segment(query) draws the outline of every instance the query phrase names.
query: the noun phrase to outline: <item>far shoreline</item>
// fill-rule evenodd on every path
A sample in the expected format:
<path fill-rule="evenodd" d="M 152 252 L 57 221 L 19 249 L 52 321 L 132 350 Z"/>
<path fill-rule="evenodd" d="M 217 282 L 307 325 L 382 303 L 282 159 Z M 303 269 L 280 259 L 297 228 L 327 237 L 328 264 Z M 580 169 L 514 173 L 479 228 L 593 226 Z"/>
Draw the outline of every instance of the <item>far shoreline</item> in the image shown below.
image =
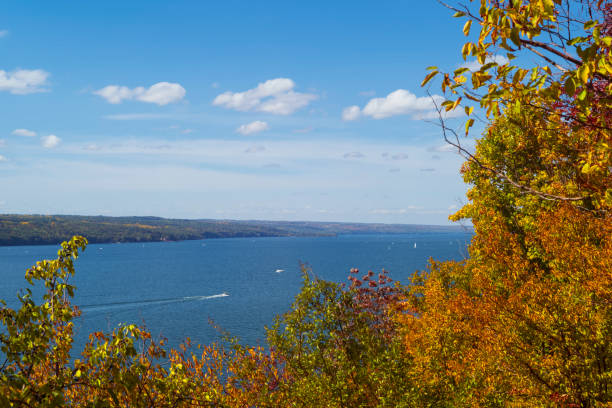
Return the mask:
<path fill-rule="evenodd" d="M 362 223 L 305 221 L 226 220 L 202 219 L 198 220 L 180 219 L 170 219 L 158 217 L 119 217 L 64 215 L 35 215 L 9 214 L 0 216 L 0 246 L 31 246 L 56 245 L 76 235 L 86 236 L 90 244 L 163 242 L 179 242 L 184 241 L 229 238 L 298 237 L 326 237 L 342 235 L 371 234 L 400 234 L 420 232 L 473 232 L 472 226 L 454 225 L 441 226 L 437 225 Z"/>

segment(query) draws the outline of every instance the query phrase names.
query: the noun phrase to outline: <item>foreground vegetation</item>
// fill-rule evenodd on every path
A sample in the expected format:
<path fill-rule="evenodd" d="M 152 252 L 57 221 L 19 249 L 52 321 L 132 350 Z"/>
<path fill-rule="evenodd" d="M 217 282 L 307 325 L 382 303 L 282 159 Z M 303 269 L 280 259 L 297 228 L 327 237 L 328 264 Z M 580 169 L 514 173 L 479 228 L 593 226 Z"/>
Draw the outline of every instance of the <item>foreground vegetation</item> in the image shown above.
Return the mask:
<path fill-rule="evenodd" d="M 41 245 L 58 244 L 76 235 L 86 236 L 90 243 L 174 241 L 223 238 L 248 237 L 315 236 L 332 236 L 337 234 L 402 233 L 442 231 L 459 231 L 457 226 L 443 226 L 317 222 L 261 221 L 168 219 L 156 217 L 116 217 L 60 215 L 0 215 L 0 246 L 23 245 Z"/>
<path fill-rule="evenodd" d="M 351 272 L 349 287 L 319 280 L 304 271 L 304 284 L 290 311 L 268 330 L 268 349 L 248 347 L 235 343 L 165 351 L 162 341 L 156 341 L 141 327 L 123 326 L 110 333 L 92 333 L 90 343 L 76 361 L 69 360 L 73 317 L 79 312 L 69 304 L 74 289 L 66 281 L 74 272 L 73 262 L 87 241 L 79 236 L 63 244 L 56 260 L 40 262 L 26 273 L 26 280 L 43 282 L 47 291 L 42 303 L 35 303 L 28 291 L 21 298 L 21 309 L 2 308 L 0 343 L 7 360 L 0 366 L 0 406 L 176 407 L 180 406 L 217 407 L 524 407 L 600 407 L 612 405 L 612 157 L 611 150 L 612 6 L 604 1 L 575 0 L 481 1 L 479 8 L 456 9 L 456 17 L 469 17 L 464 29 L 468 35 L 473 21 L 480 25 L 479 38 L 463 47 L 464 56 L 475 56 L 483 66 L 467 80 L 464 68 L 445 74 L 433 67 L 425 82 L 439 75 L 450 99 L 440 105 L 440 123 L 446 139 L 468 158 L 462 173 L 471 187 L 468 204 L 452 217 L 471 219 L 476 231 L 465 262 L 432 262 L 428 270 L 416 273 L 408 286 L 395 285 L 386 274 Z M 476 101 L 486 112 L 489 121 L 474 154 L 464 148 L 461 137 L 446 125 L 442 110 L 460 109 L 463 100 Z M 530 70 L 511 64 L 515 55 L 525 51 L 541 59 L 541 64 Z M 489 57 L 502 48 L 511 62 L 500 65 Z M 469 117 L 474 114 L 468 105 L 464 110 Z M 475 122 L 468 118 L 466 130 Z"/>

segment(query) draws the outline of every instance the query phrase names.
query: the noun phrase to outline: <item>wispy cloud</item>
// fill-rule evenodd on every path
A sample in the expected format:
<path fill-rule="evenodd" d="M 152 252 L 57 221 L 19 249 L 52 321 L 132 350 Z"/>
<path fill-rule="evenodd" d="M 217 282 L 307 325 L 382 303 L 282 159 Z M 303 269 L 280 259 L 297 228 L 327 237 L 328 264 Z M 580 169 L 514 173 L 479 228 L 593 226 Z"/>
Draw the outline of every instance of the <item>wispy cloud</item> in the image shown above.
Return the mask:
<path fill-rule="evenodd" d="M 6 91 L 12 94 L 19 94 L 21 95 L 35 93 L 44 92 L 47 90 L 43 87 L 47 84 L 47 80 L 50 74 L 42 69 L 32 70 L 20 69 L 10 72 L 0 70 L 0 91 Z"/>
<path fill-rule="evenodd" d="M 110 120 L 145 120 L 166 119 L 175 119 L 176 115 L 172 114 L 158 113 L 129 113 L 127 114 L 116 114 L 103 116 L 103 118 Z"/>
<path fill-rule="evenodd" d="M 261 132 L 269 129 L 268 123 L 263 121 L 255 121 L 250 123 L 239 126 L 235 131 L 243 135 L 248 135 Z"/>
<path fill-rule="evenodd" d="M 312 101 L 317 99 L 317 95 L 297 92 L 294 91 L 295 84 L 292 79 L 284 78 L 276 78 L 260 83 L 256 87 L 243 92 L 226 92 L 219 95 L 213 100 L 213 105 L 240 111 L 256 111 L 269 113 L 279 115 L 288 115 L 293 113 L 299 109 L 306 106 Z"/>
<path fill-rule="evenodd" d="M 37 133 L 34 131 L 22 128 L 18 128 L 20 129 L 16 129 L 11 132 L 14 135 L 28 137 L 33 137 L 37 136 Z"/>
<path fill-rule="evenodd" d="M 374 209 L 369 212 L 373 214 L 385 215 L 389 215 L 406 214 L 412 211 L 421 209 L 421 207 L 411 206 L 409 206 L 405 208 L 389 209 Z"/>
<path fill-rule="evenodd" d="M 257 153 L 262 152 L 266 150 L 264 146 L 260 145 L 255 145 L 257 146 L 252 146 L 244 150 L 246 151 L 243 152 L 248 153 Z"/>
<path fill-rule="evenodd" d="M 9 33 L 9 31 L 5 29 L 1 30 L 0 31 L 0 38 L 2 38 L 6 37 Z"/>
<path fill-rule="evenodd" d="M 93 151 L 99 151 L 103 149 L 99 146 L 100 145 L 95 144 L 88 144 L 83 148 L 84 150 Z"/>
<path fill-rule="evenodd" d="M 457 152 L 457 148 L 449 144 L 443 144 L 443 145 L 431 147 L 428 148 L 428 151 L 433 152 Z"/>
<path fill-rule="evenodd" d="M 7 161 L 6 157 L 5 157 L 1 155 L 0 156 L 0 162 Z"/>
<path fill-rule="evenodd" d="M 356 151 L 354 152 L 349 152 L 344 154 L 343 157 L 346 159 L 358 158 L 362 158 L 366 157 L 360 152 Z"/>
<path fill-rule="evenodd" d="M 303 128 L 293 130 L 292 132 L 294 133 L 303 134 L 312 132 L 315 129 L 311 126 Z"/>
<path fill-rule="evenodd" d="M 143 87 L 129 88 L 125 86 L 111 85 L 105 87 L 92 93 L 101 97 L 111 104 L 118 104 L 126 100 L 135 100 L 147 103 L 153 103 L 162 106 L 170 103 L 177 102 L 184 98 L 186 91 L 179 83 L 159 82 L 147 88 Z"/>

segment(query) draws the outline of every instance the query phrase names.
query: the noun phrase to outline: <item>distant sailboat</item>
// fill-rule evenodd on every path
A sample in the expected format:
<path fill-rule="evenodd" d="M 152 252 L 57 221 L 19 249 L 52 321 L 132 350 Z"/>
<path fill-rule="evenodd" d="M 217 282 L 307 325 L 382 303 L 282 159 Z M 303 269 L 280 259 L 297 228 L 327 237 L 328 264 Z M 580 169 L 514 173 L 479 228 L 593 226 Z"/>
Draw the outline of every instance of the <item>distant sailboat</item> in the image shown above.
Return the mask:
<path fill-rule="evenodd" d="M 417 246 L 416 242 L 415 244 L 414 242 L 414 248 L 418 247 Z"/>
<path fill-rule="evenodd" d="M 278 269 L 274 272 L 279 273 L 280 273 L 284 272 L 284 269 Z"/>

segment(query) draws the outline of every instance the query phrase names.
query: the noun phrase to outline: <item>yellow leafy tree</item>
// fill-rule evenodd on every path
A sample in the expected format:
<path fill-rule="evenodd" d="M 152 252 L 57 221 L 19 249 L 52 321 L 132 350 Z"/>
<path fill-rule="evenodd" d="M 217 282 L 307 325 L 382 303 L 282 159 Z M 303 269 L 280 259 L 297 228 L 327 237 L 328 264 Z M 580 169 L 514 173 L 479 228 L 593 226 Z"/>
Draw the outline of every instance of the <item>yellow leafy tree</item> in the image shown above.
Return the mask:
<path fill-rule="evenodd" d="M 411 312 L 397 316 L 404 325 L 405 344 L 415 361 L 414 375 L 422 375 L 419 393 L 424 403 L 453 406 L 607 406 L 612 400 L 612 172 L 612 5 L 603 1 L 535 0 L 483 1 L 451 6 L 457 17 L 467 17 L 464 34 L 479 26 L 476 39 L 465 44 L 461 53 L 477 58 L 480 68 L 471 72 L 466 67 L 447 74 L 432 66 L 423 86 L 438 75 L 449 99 L 439 104 L 440 122 L 446 140 L 468 159 L 463 168 L 464 179 L 472 186 L 468 194 L 469 203 L 451 217 L 455 220 L 471 219 L 475 229 L 469 259 L 462 263 L 433 263 L 429 271 L 415 276 L 412 296 L 406 299 L 405 308 Z M 486 127 L 473 152 L 466 148 L 462 137 L 444 122 L 443 110 L 464 109 L 468 117 L 465 128 L 466 135 L 474 123 L 475 109 L 464 102 L 476 103 L 486 117 Z M 538 62 L 533 68 L 518 64 L 530 53 Z"/>

